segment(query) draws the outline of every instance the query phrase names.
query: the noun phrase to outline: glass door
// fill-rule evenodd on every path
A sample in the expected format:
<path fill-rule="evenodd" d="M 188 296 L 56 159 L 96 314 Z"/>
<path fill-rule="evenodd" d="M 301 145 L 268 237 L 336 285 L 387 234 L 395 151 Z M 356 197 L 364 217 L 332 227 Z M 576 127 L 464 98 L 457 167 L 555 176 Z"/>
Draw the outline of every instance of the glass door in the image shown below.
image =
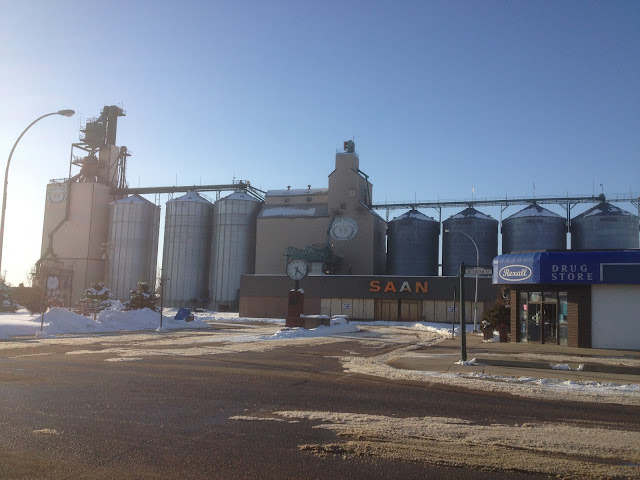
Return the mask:
<path fill-rule="evenodd" d="M 568 345 L 568 326 L 567 321 L 568 311 L 567 292 L 560 292 L 558 298 L 558 306 L 559 310 L 558 321 L 558 329 L 559 345 Z"/>
<path fill-rule="evenodd" d="M 519 292 L 519 310 L 517 332 L 517 342 L 527 342 L 528 340 L 528 298 L 528 292 Z"/>
<path fill-rule="evenodd" d="M 550 343 L 557 344 L 558 342 L 557 293 L 555 292 L 544 292 L 543 296 L 542 309 L 543 333 L 543 343 Z"/>
<path fill-rule="evenodd" d="M 529 342 L 540 342 L 541 325 L 542 315 L 542 308 L 541 304 L 537 303 L 529 303 L 528 339 Z"/>

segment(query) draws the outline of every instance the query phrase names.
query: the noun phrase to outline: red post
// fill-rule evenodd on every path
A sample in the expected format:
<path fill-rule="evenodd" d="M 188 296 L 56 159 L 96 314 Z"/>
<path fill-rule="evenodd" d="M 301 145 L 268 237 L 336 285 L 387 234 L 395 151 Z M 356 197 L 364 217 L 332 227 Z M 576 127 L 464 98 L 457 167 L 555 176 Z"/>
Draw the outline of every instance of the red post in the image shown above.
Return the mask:
<path fill-rule="evenodd" d="M 303 325 L 302 319 L 300 317 L 304 310 L 304 292 L 297 290 L 290 290 L 288 297 L 288 305 L 286 321 L 286 327 L 302 327 Z"/>

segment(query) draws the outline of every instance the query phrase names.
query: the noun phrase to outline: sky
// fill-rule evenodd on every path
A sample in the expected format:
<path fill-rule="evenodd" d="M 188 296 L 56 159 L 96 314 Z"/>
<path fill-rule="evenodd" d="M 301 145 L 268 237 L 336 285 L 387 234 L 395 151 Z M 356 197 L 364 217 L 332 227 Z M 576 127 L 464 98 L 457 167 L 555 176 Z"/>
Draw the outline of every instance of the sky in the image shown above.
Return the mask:
<path fill-rule="evenodd" d="M 327 187 L 337 151 L 346 139 L 354 139 L 362 168 L 373 184 L 373 203 L 578 194 L 635 194 L 640 191 L 640 2 L 498 1 L 339 1 L 117 1 L 0 0 L 0 157 L 6 158 L 22 130 L 38 116 L 69 107 L 77 112 L 74 117 L 51 116 L 34 125 L 20 141 L 10 166 L 2 271 L 13 285 L 23 281 L 40 254 L 46 185 L 50 179 L 68 177 L 70 148 L 88 118 L 97 117 L 104 105 L 120 105 L 127 113 L 118 124 L 118 144 L 130 149 L 127 177 L 131 187 L 230 183 L 242 179 L 261 189 Z M 480 210 L 498 219 L 501 209 L 493 207 Z M 621 203 L 621 207 L 638 214 L 635 206 Z M 457 212 L 443 211 L 443 220 Z M 438 218 L 435 209 L 423 213 Z M 579 205 L 574 214 L 591 206 Z M 522 208 L 514 206 L 504 216 Z"/>

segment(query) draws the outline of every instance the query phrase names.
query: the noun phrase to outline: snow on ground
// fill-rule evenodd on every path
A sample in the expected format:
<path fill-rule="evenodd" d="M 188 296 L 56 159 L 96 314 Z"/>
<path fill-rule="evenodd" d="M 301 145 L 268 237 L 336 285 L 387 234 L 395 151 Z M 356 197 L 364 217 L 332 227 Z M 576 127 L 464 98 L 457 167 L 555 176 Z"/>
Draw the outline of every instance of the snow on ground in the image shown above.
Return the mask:
<path fill-rule="evenodd" d="M 203 312 L 192 312 L 195 318 L 201 321 L 223 323 L 232 323 L 236 322 L 243 323 L 259 323 L 278 324 L 285 325 L 285 319 L 263 318 L 255 318 L 239 317 L 239 313 L 227 312 L 217 312 L 205 311 Z M 177 309 L 165 309 L 164 314 L 173 317 L 177 313 Z"/>
<path fill-rule="evenodd" d="M 274 338 L 283 339 L 301 338 L 322 337 L 328 335 L 359 332 L 361 330 L 355 325 L 342 318 L 332 319 L 330 326 L 320 326 L 314 329 L 292 328 L 293 329 L 284 328 L 280 330 L 273 335 Z"/>
<path fill-rule="evenodd" d="M 506 393 L 531 398 L 552 399 L 598 403 L 613 403 L 627 405 L 640 405 L 640 384 L 632 384 L 525 377 L 520 377 L 472 372 L 468 373 L 447 373 L 407 370 L 392 367 L 389 362 L 405 355 L 410 355 L 416 346 L 411 346 L 398 349 L 382 355 L 365 357 L 356 356 L 342 357 L 340 360 L 346 372 L 380 377 L 390 379 L 454 385 L 467 388 Z M 472 360 L 464 365 L 478 365 Z"/>
<path fill-rule="evenodd" d="M 194 321 L 189 322 L 174 320 L 177 309 L 167 309 L 163 310 L 162 329 L 160 325 L 160 314 L 149 309 L 128 311 L 114 310 L 104 310 L 96 315 L 96 320 L 91 316 L 80 315 L 65 309 L 54 308 L 45 313 L 41 331 L 42 316 L 30 314 L 24 309 L 13 314 L 9 313 L 0 314 L 0 340 L 16 336 L 34 336 L 43 337 L 66 334 L 82 334 L 154 330 L 161 332 L 178 329 L 210 329 L 210 323 L 254 323 L 282 325 L 286 322 L 282 319 L 242 318 L 236 313 L 214 312 L 194 312 Z M 243 339 L 249 341 L 319 337 L 336 334 L 359 332 L 357 327 L 340 318 L 335 318 L 328 327 L 322 326 L 312 330 L 307 330 L 300 328 L 290 329 L 285 327 L 274 334 L 272 339 L 259 336 Z"/>
<path fill-rule="evenodd" d="M 65 309 L 57 308 L 52 308 L 42 316 L 30 314 L 25 310 L 21 310 L 15 313 L 6 313 L 0 314 L 0 339 L 7 339 L 14 336 L 35 336 L 42 337 L 65 334 L 84 334 L 114 332 L 153 330 L 160 327 L 160 314 L 149 309 L 145 309 L 129 311 L 105 310 L 97 314 L 94 322 L 93 315 L 89 316 L 80 315 Z M 208 324 L 199 319 L 189 322 L 173 320 L 173 316 L 169 317 L 163 315 L 162 321 L 164 330 L 191 328 L 209 328 Z"/>
<path fill-rule="evenodd" d="M 250 319 L 239 317 L 237 313 L 207 312 L 196 312 L 193 322 L 173 320 L 177 309 L 165 309 L 163 319 L 163 329 L 159 330 L 160 314 L 148 309 L 129 311 L 105 310 L 97 315 L 96 320 L 62 309 L 52 309 L 44 315 L 43 329 L 40 334 L 41 316 L 22 311 L 12 314 L 0 314 L 0 338 L 37 336 L 50 337 L 46 342 L 89 343 L 94 341 L 90 333 L 138 332 L 127 340 L 142 340 L 145 346 L 140 348 L 125 347 L 69 352 L 75 354 L 112 353 L 118 356 L 107 361 L 131 361 L 154 355 L 212 355 L 228 353 L 232 351 L 264 351 L 301 342 L 328 342 L 354 340 L 369 348 L 381 348 L 393 344 L 413 344 L 383 355 L 340 357 L 345 371 L 394 379 L 453 384 L 469 388 L 490 390 L 537 398 L 570 398 L 578 401 L 607 402 L 640 405 L 640 385 L 633 385 L 523 377 L 519 378 L 471 372 L 463 374 L 412 371 L 393 368 L 387 363 L 398 356 L 409 355 L 418 346 L 423 348 L 451 336 L 452 326 L 446 323 L 348 322 L 343 319 L 333 319 L 330 327 L 322 326 L 312 330 L 285 328 L 283 319 Z M 561 356 L 546 355 L 546 359 L 556 361 L 553 370 L 567 369 Z M 153 337 L 154 331 L 183 330 L 169 336 Z M 3 348 L 25 344 L 20 338 L 12 338 L 10 342 L 4 342 Z M 232 323 L 243 326 L 239 329 L 227 330 L 219 327 Z M 105 344 L 111 342 L 103 337 L 99 340 Z M 117 336 L 111 341 L 124 343 Z M 474 327 L 468 324 L 467 332 Z"/>

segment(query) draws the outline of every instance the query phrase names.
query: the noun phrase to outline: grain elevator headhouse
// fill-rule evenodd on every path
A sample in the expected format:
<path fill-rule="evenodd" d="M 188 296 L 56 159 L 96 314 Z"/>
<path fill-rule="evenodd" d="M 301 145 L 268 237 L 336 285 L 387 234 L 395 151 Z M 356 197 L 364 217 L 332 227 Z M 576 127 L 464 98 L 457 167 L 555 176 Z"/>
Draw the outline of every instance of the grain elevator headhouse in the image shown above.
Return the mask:
<path fill-rule="evenodd" d="M 368 180 L 368 176 L 360 170 L 359 157 L 355 150 L 355 144 L 352 140 L 344 142 L 344 148 L 336 153 L 334 170 L 329 175 L 329 188 L 313 188 L 309 185 L 302 189 L 271 190 L 267 192 L 264 205 L 258 215 L 257 230 L 256 274 L 283 274 L 287 261 L 293 258 L 302 258 L 311 266 L 310 275 L 337 274 L 369 275 L 383 273 L 385 268 L 385 244 L 386 222 L 372 210 L 372 185 Z"/>
<path fill-rule="evenodd" d="M 109 204 L 115 200 L 114 189 L 126 187 L 126 162 L 129 155 L 127 148 L 116 146 L 117 120 L 126 114 L 119 106 L 105 106 L 99 117 L 88 119 L 81 131 L 80 142 L 72 144 L 68 178 L 51 180 L 47 187 L 41 252 L 41 256 L 36 265 L 36 280 L 52 275 L 58 276 L 60 284 L 56 295 L 67 305 L 73 305 L 93 282 L 105 280 L 105 267 L 110 248 L 108 240 L 109 226 Z"/>

